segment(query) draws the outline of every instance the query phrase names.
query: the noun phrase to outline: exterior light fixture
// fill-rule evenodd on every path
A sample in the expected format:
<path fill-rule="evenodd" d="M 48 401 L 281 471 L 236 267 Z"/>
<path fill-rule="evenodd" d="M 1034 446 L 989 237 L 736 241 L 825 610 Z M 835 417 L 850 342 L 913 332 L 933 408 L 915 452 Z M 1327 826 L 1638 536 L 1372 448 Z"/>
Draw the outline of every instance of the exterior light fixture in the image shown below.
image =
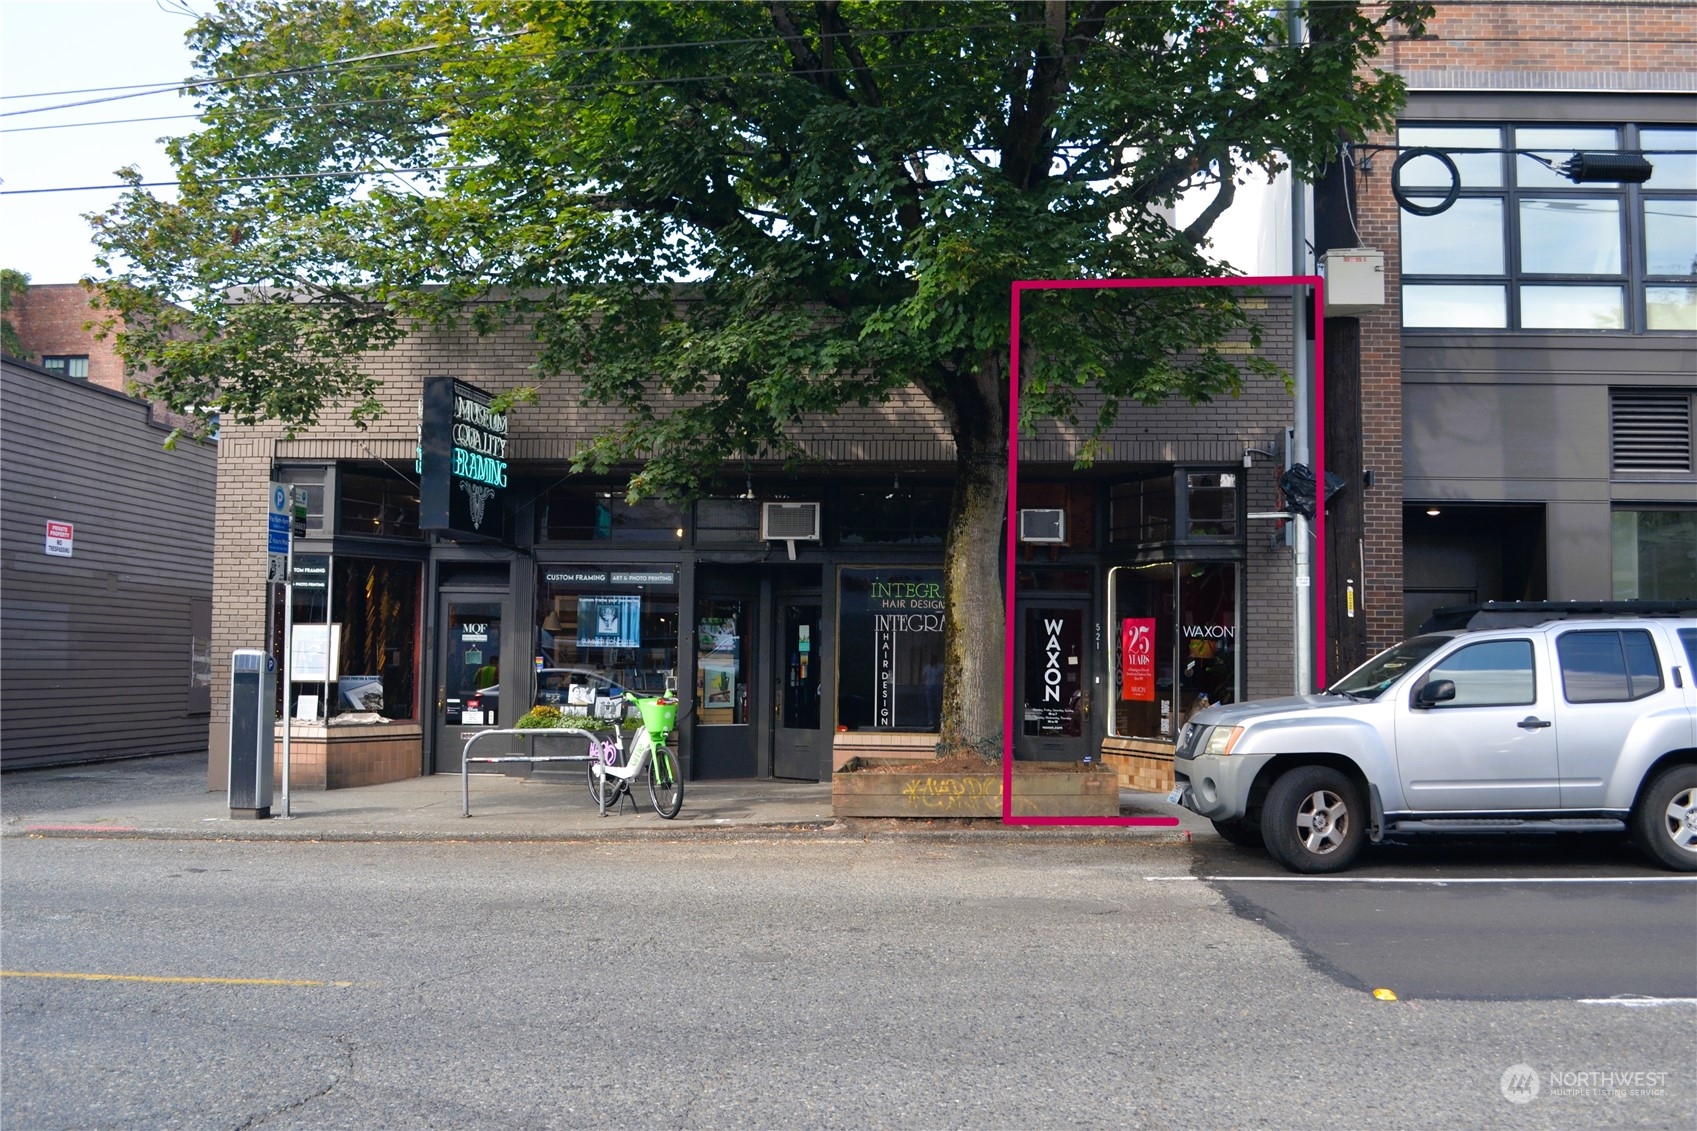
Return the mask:
<path fill-rule="evenodd" d="M 1640 184 L 1649 180 L 1654 172 L 1653 165 L 1639 153 L 1588 153 L 1578 152 L 1561 165 L 1553 167 L 1576 184 L 1602 182 Z"/>
<path fill-rule="evenodd" d="M 1441 514 L 1441 509 L 1434 507 L 1432 508 L 1428 508 L 1425 513 L 1429 516 L 1435 517 Z"/>

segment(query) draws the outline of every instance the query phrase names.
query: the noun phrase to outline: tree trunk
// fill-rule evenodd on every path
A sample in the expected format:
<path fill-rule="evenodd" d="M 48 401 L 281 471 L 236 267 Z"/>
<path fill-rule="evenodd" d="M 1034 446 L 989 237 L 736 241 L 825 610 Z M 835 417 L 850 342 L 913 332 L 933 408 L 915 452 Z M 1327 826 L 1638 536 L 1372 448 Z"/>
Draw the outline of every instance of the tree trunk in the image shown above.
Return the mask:
<path fill-rule="evenodd" d="M 945 546 L 945 679 L 939 752 L 947 755 L 971 751 L 989 759 L 1001 756 L 1003 739 L 1005 622 L 1003 582 L 1000 566 L 1007 496 L 1006 371 L 1001 365 L 986 364 L 977 378 L 965 378 L 952 392 L 949 414 L 957 448 L 957 473 Z"/>

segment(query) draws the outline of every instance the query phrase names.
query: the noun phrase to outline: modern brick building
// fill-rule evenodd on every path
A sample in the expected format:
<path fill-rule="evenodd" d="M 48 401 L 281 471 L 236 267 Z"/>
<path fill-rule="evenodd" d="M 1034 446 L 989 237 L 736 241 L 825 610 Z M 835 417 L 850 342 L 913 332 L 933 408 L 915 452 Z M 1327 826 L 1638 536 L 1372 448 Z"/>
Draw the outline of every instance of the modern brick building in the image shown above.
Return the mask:
<path fill-rule="evenodd" d="M 1316 191 L 1317 250 L 1363 247 L 1383 251 L 1386 302 L 1381 311 L 1328 325 L 1327 463 L 1353 472 L 1331 515 L 1331 560 L 1356 563 L 1364 578 L 1359 618 L 1343 617 L 1343 592 L 1328 592 L 1340 661 L 1357 658 L 1411 631 L 1436 606 L 1494 599 L 1688 598 L 1697 595 L 1697 470 L 1691 421 L 1697 386 L 1697 21 L 1697 4 L 1576 0 L 1560 4 L 1440 4 L 1424 38 L 1396 40 L 1378 63 L 1406 80 L 1410 96 L 1396 130 L 1349 149 L 1347 162 Z M 1575 154 L 1640 152 L 1655 170 L 1644 183 L 1571 179 L 1556 169 Z M 1397 159 L 1417 148 L 1437 149 L 1455 163 L 1454 179 L 1436 155 L 1411 155 L 1400 170 L 1405 193 L 1425 215 L 1398 206 L 1391 188 Z"/>

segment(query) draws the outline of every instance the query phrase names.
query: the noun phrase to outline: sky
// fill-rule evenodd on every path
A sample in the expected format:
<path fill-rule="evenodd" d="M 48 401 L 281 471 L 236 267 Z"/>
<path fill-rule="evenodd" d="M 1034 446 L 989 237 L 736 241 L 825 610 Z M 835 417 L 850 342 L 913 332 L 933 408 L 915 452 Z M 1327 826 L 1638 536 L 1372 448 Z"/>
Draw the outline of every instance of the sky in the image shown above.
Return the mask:
<path fill-rule="evenodd" d="M 192 56 L 183 39 L 197 12 L 209 9 L 214 0 L 0 0 L 0 267 L 23 271 L 37 284 L 69 283 L 97 272 L 86 214 L 104 210 L 117 200 L 118 188 L 7 195 L 18 190 L 116 186 L 115 169 L 134 164 L 147 181 L 169 181 L 174 176 L 158 139 L 192 132 L 196 122 L 188 114 L 192 104 L 173 91 L 131 98 L 135 90 L 93 89 L 178 82 L 192 73 Z M 1289 266 L 1288 231 L 1278 196 L 1253 179 L 1239 194 L 1240 202 L 1214 227 L 1216 250 L 1246 274 L 1284 274 Z M 1181 224 L 1201 208 L 1201 201 L 1182 203 L 1177 213 Z M 51 110 L 42 109 L 98 99 L 91 104 Z M 141 117 L 166 120 L 118 122 Z M 170 189 L 153 190 L 168 199 Z"/>
<path fill-rule="evenodd" d="M 132 93 L 122 90 L 60 95 L 53 92 L 178 81 L 191 73 L 192 56 L 182 38 L 194 20 L 177 0 L 0 0 L 0 191 L 117 184 L 112 170 L 134 164 L 147 180 L 170 180 L 172 175 L 158 138 L 192 131 L 193 118 L 81 127 L 72 124 L 188 113 L 189 102 L 171 92 L 39 113 L 23 111 Z M 116 190 L 0 195 L 0 266 L 23 271 L 37 284 L 66 283 L 97 272 L 86 214 L 107 208 L 118 198 Z M 186 0 L 197 9 L 209 8 L 212 0 Z"/>

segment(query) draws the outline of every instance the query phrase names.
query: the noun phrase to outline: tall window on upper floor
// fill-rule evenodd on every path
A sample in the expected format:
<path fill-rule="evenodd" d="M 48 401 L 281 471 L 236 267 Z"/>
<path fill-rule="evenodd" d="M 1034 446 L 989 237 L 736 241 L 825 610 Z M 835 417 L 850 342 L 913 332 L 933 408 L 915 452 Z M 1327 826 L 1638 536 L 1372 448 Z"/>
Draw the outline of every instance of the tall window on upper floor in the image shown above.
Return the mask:
<path fill-rule="evenodd" d="M 1441 150 L 1455 163 L 1460 189 L 1454 204 L 1429 216 L 1401 211 L 1403 327 L 1410 329 L 1555 330 L 1640 332 L 1697 331 L 1697 130 L 1682 127 L 1593 125 L 1409 125 L 1398 131 L 1401 147 Z M 1641 152 L 1653 166 L 1653 176 L 1643 184 L 1575 183 L 1545 163 L 1561 164 L 1577 152 Z M 1448 169 L 1434 156 L 1411 158 L 1402 171 L 1402 185 L 1416 205 L 1437 208 L 1453 182 Z"/>

